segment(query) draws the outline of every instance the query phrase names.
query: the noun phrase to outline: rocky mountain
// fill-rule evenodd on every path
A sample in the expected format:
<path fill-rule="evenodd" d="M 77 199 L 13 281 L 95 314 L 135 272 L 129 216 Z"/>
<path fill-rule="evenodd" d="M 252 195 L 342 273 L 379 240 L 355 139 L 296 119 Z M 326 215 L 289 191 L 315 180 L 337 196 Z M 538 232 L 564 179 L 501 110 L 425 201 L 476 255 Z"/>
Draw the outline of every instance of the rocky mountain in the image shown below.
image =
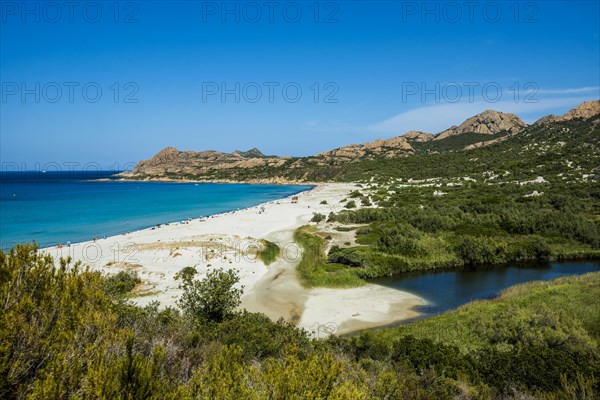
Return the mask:
<path fill-rule="evenodd" d="M 554 114 L 550 114 L 550 115 L 545 116 L 535 121 L 533 125 L 542 124 L 546 124 L 554 121 L 559 117 Z"/>
<path fill-rule="evenodd" d="M 435 135 L 429 133 L 418 131 L 410 131 L 408 132 L 407 132 L 403 135 L 402 136 L 410 142 L 415 142 L 419 143 L 426 142 L 433 140 L 435 137 Z"/>
<path fill-rule="evenodd" d="M 286 158 L 276 157 L 266 157 L 257 149 L 253 149 L 247 152 L 224 153 L 210 150 L 198 152 L 192 151 L 181 151 L 173 147 L 167 147 L 148 160 L 141 160 L 133 170 L 122 174 L 124 178 L 137 178 L 150 177 L 154 179 L 165 179 L 175 177 L 195 176 L 220 170 L 237 169 L 250 169 L 258 167 L 277 167 L 286 162 Z"/>
<path fill-rule="evenodd" d="M 529 126 L 514 114 L 498 112 L 491 110 L 487 110 L 468 119 L 458 126 L 454 126 L 437 134 L 434 140 L 442 140 L 449 137 L 459 135 L 465 133 L 475 133 L 489 135 L 494 135 L 503 132 L 514 134 Z"/>
<path fill-rule="evenodd" d="M 247 151 L 244 151 L 236 150 L 232 152 L 233 155 L 237 155 L 241 156 L 245 158 L 258 158 L 267 157 L 257 148 L 255 147 Z"/>
<path fill-rule="evenodd" d="M 591 101 L 585 102 L 561 116 L 555 119 L 558 121 L 569 121 L 575 119 L 581 119 L 585 120 L 595 116 L 600 113 L 600 99 L 595 101 Z"/>
<path fill-rule="evenodd" d="M 322 170 L 324 176 L 331 172 L 328 168 L 347 168 L 343 165 L 359 163 L 363 161 L 408 158 L 417 155 L 460 152 L 502 143 L 514 137 L 520 137 L 522 132 L 528 132 L 532 130 L 549 129 L 559 123 L 567 121 L 589 121 L 592 125 L 600 123 L 600 101 L 591 101 L 582 104 L 559 117 L 551 115 L 542 118 L 529 127 L 517 115 L 487 110 L 466 120 L 458 126 L 454 126 L 435 135 L 419 131 L 412 131 L 390 139 L 381 139 L 361 144 L 353 144 L 320 153 L 313 156 L 300 158 L 267 156 L 256 148 L 245 151 L 236 150 L 232 153 L 213 151 L 181 151 L 172 147 L 167 147 L 148 160 L 139 161 L 133 171 L 122 173 L 120 177 L 134 179 L 190 179 L 248 181 L 277 183 L 306 181 L 311 176 L 318 176 Z"/>
<path fill-rule="evenodd" d="M 585 120 L 600 114 L 600 100 L 591 101 L 585 102 L 569 111 L 561 116 L 557 116 L 553 114 L 548 115 L 541 118 L 536 121 L 533 125 L 542 124 L 546 124 L 552 122 L 570 121 L 576 119 L 581 119 Z"/>
<path fill-rule="evenodd" d="M 548 115 L 541 118 L 534 122 L 531 126 L 548 125 L 557 122 L 571 121 L 576 119 L 583 120 L 587 120 L 593 117 L 600 115 L 600 101 L 590 101 L 581 104 L 561 116 L 557 116 L 553 114 Z M 480 142 L 469 145 L 464 148 L 464 150 L 471 150 L 477 148 L 484 147 L 502 142 L 509 138 L 511 136 L 502 136 L 495 139 Z"/>

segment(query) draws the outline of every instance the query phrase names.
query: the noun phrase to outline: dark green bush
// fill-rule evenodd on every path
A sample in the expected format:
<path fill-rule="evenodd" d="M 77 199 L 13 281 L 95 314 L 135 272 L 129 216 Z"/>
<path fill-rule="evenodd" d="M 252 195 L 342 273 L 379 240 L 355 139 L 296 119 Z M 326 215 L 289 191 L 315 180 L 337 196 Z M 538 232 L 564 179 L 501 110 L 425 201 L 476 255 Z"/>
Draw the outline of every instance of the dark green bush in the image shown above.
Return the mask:
<path fill-rule="evenodd" d="M 366 266 L 365 260 L 358 250 L 354 248 L 340 248 L 336 245 L 333 245 L 330 250 L 327 257 L 327 261 L 330 263 L 337 263 L 346 265 L 354 267 L 362 267 Z"/>
<path fill-rule="evenodd" d="M 137 284 L 141 283 L 141 280 L 136 272 L 121 271 L 116 274 L 108 277 L 105 282 L 105 289 L 107 293 L 115 295 L 122 295 L 128 293 L 135 288 Z"/>
<path fill-rule="evenodd" d="M 184 280 L 188 279 L 192 279 L 197 272 L 195 268 L 194 267 L 188 266 L 189 267 L 185 267 L 174 276 L 176 280 L 180 279 Z"/>
<path fill-rule="evenodd" d="M 318 213 L 313 213 L 313 217 L 311 218 L 310 222 L 313 222 L 318 223 L 325 220 L 326 218 L 326 216 L 322 214 Z"/>
<path fill-rule="evenodd" d="M 409 335 L 400 338 L 392 344 L 391 357 L 394 362 L 401 363 L 409 366 L 419 373 L 432 369 L 441 375 L 457 379 L 460 375 L 466 375 L 472 378 L 478 378 L 477 372 L 471 359 L 461 354 L 458 348 L 440 343 L 435 343 L 431 340 L 427 338 L 421 339 Z"/>

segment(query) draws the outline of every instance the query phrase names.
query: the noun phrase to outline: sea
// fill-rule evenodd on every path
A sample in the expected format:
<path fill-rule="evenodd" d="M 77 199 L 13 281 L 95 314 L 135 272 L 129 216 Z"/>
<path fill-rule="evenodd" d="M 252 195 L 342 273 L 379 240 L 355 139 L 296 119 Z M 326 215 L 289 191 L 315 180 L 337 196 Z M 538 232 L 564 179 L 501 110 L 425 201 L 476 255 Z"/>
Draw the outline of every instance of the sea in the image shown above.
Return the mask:
<path fill-rule="evenodd" d="M 282 199 L 312 188 L 308 185 L 233 184 L 207 183 L 131 182 L 115 179 L 117 171 L 33 171 L 29 172 L 0 172 L 0 247 L 6 251 L 18 243 L 35 242 L 42 248 L 59 244 L 75 243 L 147 228 L 155 225 L 212 215 L 254 206 L 266 202 Z"/>

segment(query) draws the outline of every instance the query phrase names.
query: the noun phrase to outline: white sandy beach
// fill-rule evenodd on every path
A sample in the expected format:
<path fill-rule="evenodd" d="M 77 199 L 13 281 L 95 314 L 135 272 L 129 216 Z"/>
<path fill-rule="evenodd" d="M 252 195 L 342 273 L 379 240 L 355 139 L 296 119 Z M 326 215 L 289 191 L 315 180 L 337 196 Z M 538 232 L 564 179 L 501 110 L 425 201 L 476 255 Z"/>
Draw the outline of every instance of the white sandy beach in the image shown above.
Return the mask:
<path fill-rule="evenodd" d="M 197 277 L 201 279 L 211 268 L 237 269 L 244 289 L 242 307 L 255 312 L 262 312 L 275 320 L 281 317 L 294 322 L 319 336 L 332 333 L 345 333 L 364 328 L 388 324 L 417 315 L 411 307 L 425 302 L 412 294 L 370 284 L 354 289 L 305 289 L 297 282 L 295 269 L 301 254 L 292 237 L 296 228 L 309 222 L 315 211 L 326 215 L 341 210 L 340 201 L 357 188 L 352 184 L 319 184 L 312 190 L 299 194 L 297 204 L 288 198 L 233 212 L 161 226 L 59 248 L 51 247 L 43 250 L 56 257 L 70 256 L 74 260 L 106 273 L 112 274 L 124 269 L 135 270 L 144 282 L 135 289 L 137 296 L 132 299 L 141 306 L 157 300 L 164 306 L 174 306 L 180 293 L 175 275 L 185 267 L 194 266 L 198 272 Z M 254 256 L 262 238 L 277 243 L 282 250 L 282 256 L 267 267 Z M 325 199 L 328 204 L 320 204 Z"/>

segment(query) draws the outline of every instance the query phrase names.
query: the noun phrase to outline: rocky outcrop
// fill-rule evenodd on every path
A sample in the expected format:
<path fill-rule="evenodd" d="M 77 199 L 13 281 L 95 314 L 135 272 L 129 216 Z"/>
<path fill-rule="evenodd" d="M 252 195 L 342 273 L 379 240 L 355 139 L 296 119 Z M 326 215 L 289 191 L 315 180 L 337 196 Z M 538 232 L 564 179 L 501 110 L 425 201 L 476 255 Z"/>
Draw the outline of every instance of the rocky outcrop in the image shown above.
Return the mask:
<path fill-rule="evenodd" d="M 561 116 L 556 118 L 555 121 L 569 121 L 575 119 L 583 119 L 585 120 L 600 114 L 600 100 L 591 101 L 585 102 Z"/>
<path fill-rule="evenodd" d="M 511 136 L 503 136 L 498 138 L 486 141 L 480 142 L 475 143 L 464 147 L 464 150 L 470 150 L 474 149 L 488 146 L 502 142 L 508 139 Z"/>
<path fill-rule="evenodd" d="M 432 140 L 436 137 L 432 134 L 420 131 L 410 131 L 408 132 L 407 132 L 403 135 L 402 136 L 410 142 L 416 142 L 418 143 L 427 142 Z"/>
<path fill-rule="evenodd" d="M 553 122 L 558 122 L 569 121 L 575 119 L 582 119 L 586 120 L 596 116 L 600 113 L 600 100 L 591 101 L 585 102 L 574 108 L 569 111 L 561 116 L 557 116 L 553 114 L 548 115 L 541 118 L 536 121 L 533 125 L 547 124 Z"/>
<path fill-rule="evenodd" d="M 415 150 L 403 136 L 399 136 L 387 140 L 381 139 L 362 144 L 353 144 L 340 148 L 318 154 L 313 157 L 317 163 L 321 164 L 326 163 L 333 164 L 366 160 L 378 158 L 390 158 L 406 156 L 413 154 Z"/>
<path fill-rule="evenodd" d="M 246 152 L 238 152 L 230 154 L 211 150 L 198 152 L 192 151 L 180 151 L 172 147 L 167 147 L 148 160 L 144 160 L 139 162 L 131 173 L 127 173 L 123 174 L 124 177 L 149 176 L 156 178 L 164 178 L 175 175 L 178 176 L 196 176 L 204 174 L 210 171 L 215 171 L 229 169 L 246 169 L 264 166 L 275 167 L 279 166 L 286 162 L 286 158 L 274 157 L 266 157 L 256 149 Z M 252 153 L 256 154 L 254 150 L 258 151 L 262 156 L 253 156 Z"/>
<path fill-rule="evenodd" d="M 528 125 L 517 116 L 513 114 L 499 112 L 491 110 L 488 110 L 468 119 L 458 126 L 454 126 L 437 134 L 434 140 L 440 140 L 465 133 L 476 133 L 489 135 L 493 135 L 502 132 L 513 134 L 517 133 L 528 126 Z"/>
<path fill-rule="evenodd" d="M 234 155 L 238 155 L 245 158 L 259 158 L 266 157 L 259 149 L 255 147 L 247 151 L 244 151 L 236 150 L 231 153 Z"/>
<path fill-rule="evenodd" d="M 559 117 L 555 116 L 557 115 L 551 114 L 541 118 L 536 121 L 535 121 L 533 125 L 546 124 L 550 123 L 554 121 Z"/>

